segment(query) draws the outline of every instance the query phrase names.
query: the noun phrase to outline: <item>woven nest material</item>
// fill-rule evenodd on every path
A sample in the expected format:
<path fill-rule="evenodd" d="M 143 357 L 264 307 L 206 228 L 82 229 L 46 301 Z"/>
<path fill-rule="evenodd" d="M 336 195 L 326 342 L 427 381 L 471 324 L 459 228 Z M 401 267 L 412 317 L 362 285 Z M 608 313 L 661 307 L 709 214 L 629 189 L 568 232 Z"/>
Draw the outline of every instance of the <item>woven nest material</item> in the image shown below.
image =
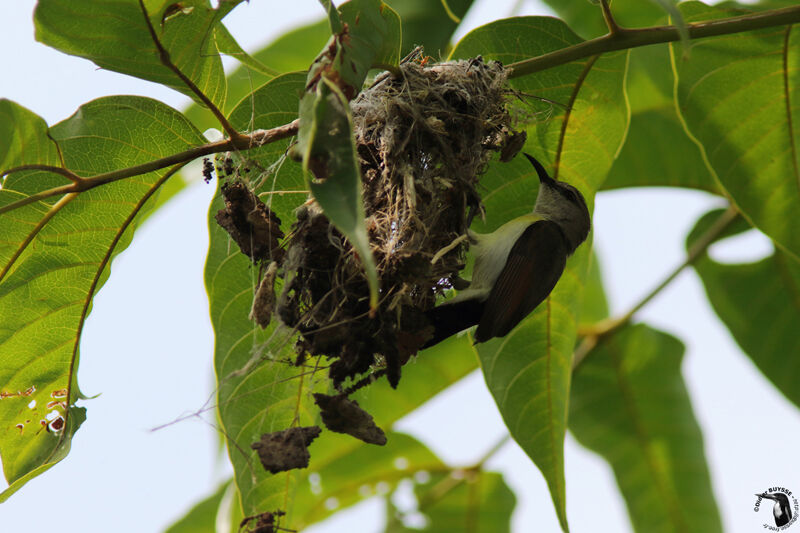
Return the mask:
<path fill-rule="evenodd" d="M 369 290 L 362 263 L 354 250 L 313 202 L 298 209 L 283 265 L 284 287 L 277 306 L 278 316 L 287 325 L 301 332 L 298 353 L 331 357 L 330 374 L 335 386 L 379 366 L 395 386 L 399 380 L 401 367 L 424 343 L 432 332 L 423 314 L 435 304 L 436 296 L 465 265 L 466 242 L 461 243 L 431 262 L 438 253 L 466 232 L 472 216 L 483 211 L 477 184 L 493 152 L 501 149 L 514 134 L 505 105 L 507 72 L 500 63 L 474 59 L 425 66 L 417 59 L 401 64 L 401 75 L 382 74 L 351 103 L 363 183 L 363 198 L 368 233 L 380 283 L 380 306 L 370 315 Z"/>

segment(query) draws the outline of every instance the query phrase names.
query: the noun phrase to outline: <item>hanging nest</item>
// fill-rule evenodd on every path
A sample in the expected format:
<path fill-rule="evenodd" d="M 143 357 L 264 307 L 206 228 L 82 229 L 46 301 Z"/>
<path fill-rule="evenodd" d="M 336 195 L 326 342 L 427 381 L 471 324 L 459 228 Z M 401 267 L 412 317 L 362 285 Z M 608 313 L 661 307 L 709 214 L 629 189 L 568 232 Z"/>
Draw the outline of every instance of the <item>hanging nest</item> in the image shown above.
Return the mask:
<path fill-rule="evenodd" d="M 369 289 L 363 266 L 355 250 L 312 201 L 297 210 L 283 265 L 284 287 L 277 304 L 277 314 L 283 322 L 301 333 L 297 348 L 300 362 L 306 354 L 325 355 L 332 360 L 329 371 L 335 387 L 372 369 L 385 374 L 396 387 L 401 368 L 432 334 L 423 312 L 434 306 L 436 297 L 465 266 L 466 241 L 432 259 L 466 231 L 473 216 L 483 211 L 477 183 L 493 152 L 504 148 L 510 139 L 520 139 L 511 128 L 511 119 L 505 106 L 507 72 L 499 62 L 485 62 L 480 58 L 425 66 L 417 57 L 400 65 L 401 75 L 383 74 L 351 103 L 362 178 L 366 225 L 379 279 L 379 307 L 370 314 Z"/>

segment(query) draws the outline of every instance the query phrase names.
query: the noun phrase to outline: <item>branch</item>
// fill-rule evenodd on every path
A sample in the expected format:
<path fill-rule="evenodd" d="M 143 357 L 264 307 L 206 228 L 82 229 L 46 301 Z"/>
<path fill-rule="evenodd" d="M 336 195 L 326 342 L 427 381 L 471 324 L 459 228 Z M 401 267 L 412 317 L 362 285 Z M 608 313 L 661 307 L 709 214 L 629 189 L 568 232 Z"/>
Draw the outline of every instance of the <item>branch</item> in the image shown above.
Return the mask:
<path fill-rule="evenodd" d="M 31 195 L 19 200 L 0 207 L 0 215 L 32 203 L 51 197 L 71 193 L 82 192 L 101 185 L 179 164 L 188 162 L 202 156 L 234 150 L 246 150 L 293 136 L 297 133 L 299 125 L 299 118 L 292 122 L 269 130 L 257 130 L 249 134 L 239 134 L 238 138 L 220 141 L 196 147 L 159 159 L 139 165 L 105 173 L 94 176 L 81 178 L 71 184 L 53 188 Z M 68 173 L 74 175 L 71 171 L 57 167 L 49 167 L 41 169 L 63 174 Z M 19 167 L 5 172 L 5 174 L 26 168 Z"/>
<path fill-rule="evenodd" d="M 151 22 L 143 0 L 139 0 L 139 4 L 152 40 L 159 53 L 159 58 L 162 64 L 171 70 L 202 102 L 214 115 L 228 135 L 231 140 L 235 140 L 243 136 L 230 123 L 219 108 L 204 94 L 202 90 L 177 67 L 171 60 L 169 52 L 163 47 Z"/>
<path fill-rule="evenodd" d="M 637 29 L 622 28 L 617 26 L 617 31 L 570 47 L 558 50 L 536 57 L 507 65 L 511 69 L 510 78 L 520 77 L 553 67 L 607 52 L 681 40 L 679 30 L 674 26 L 659 26 Z M 688 34 L 691 39 L 696 39 L 750 31 L 771 27 L 800 23 L 800 5 L 786 8 L 709 21 L 687 24 Z"/>
<path fill-rule="evenodd" d="M 692 264 L 705 253 L 708 248 L 739 216 L 739 212 L 734 206 L 730 206 L 698 240 L 690 247 L 685 260 L 677 267 L 660 283 L 637 303 L 629 311 L 617 318 L 604 320 L 587 328 L 583 328 L 578 334 L 585 337 L 574 353 L 573 362 L 573 371 L 585 358 L 597 344 L 601 340 L 617 331 L 627 324 L 637 312 L 646 305 L 665 288 L 688 266 Z"/>

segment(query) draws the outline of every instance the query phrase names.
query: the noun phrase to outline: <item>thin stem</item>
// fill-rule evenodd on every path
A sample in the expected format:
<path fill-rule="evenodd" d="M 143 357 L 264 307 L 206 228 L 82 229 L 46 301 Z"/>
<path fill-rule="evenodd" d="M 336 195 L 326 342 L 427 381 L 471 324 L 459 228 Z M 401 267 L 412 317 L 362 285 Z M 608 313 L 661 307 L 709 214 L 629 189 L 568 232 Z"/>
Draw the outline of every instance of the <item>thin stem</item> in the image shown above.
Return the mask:
<path fill-rule="evenodd" d="M 609 5 L 608 0 L 601 0 L 601 6 L 604 19 L 609 30 L 609 35 L 614 35 L 619 34 L 623 30 L 617 23 L 613 17 Z"/>
<path fill-rule="evenodd" d="M 58 166 L 39 164 L 27 164 L 5 170 L 0 175 L 2 177 L 15 172 L 30 170 L 38 170 L 50 172 L 61 175 L 76 184 L 83 181 L 83 178 L 69 170 Z"/>
<path fill-rule="evenodd" d="M 708 248 L 739 216 L 738 210 L 732 205 L 721 215 L 706 232 L 702 234 L 690 248 L 684 261 L 678 266 L 660 283 L 625 313 L 617 318 L 604 320 L 588 328 L 583 329 L 578 333 L 585 338 L 575 352 L 573 360 L 573 369 L 577 367 L 600 340 L 612 334 L 630 322 L 634 315 L 646 305 L 665 288 L 688 266 L 692 264 L 705 253 Z"/>
<path fill-rule="evenodd" d="M 462 21 L 461 20 L 451 9 L 448 4 L 447 0 L 440 0 L 442 5 L 445 10 L 447 15 L 451 20 L 457 24 L 458 24 Z"/>
<path fill-rule="evenodd" d="M 500 439 L 490 448 L 486 451 L 482 457 L 469 469 L 474 470 L 478 470 L 483 468 L 484 464 L 500 450 L 504 446 L 511 440 L 510 434 L 506 434 Z"/>
<path fill-rule="evenodd" d="M 234 150 L 245 150 L 280 140 L 294 135 L 298 132 L 299 123 L 297 119 L 290 123 L 268 130 L 258 130 L 246 135 L 239 135 L 239 138 L 220 141 L 196 147 L 162 158 L 139 165 L 84 178 L 72 184 L 48 189 L 0 207 L 0 215 L 32 203 L 51 197 L 76 192 L 82 192 L 104 184 L 165 168 L 177 164 L 186 163 L 199 157 L 211 154 Z M 55 172 L 55 167 L 47 169 Z"/>
<path fill-rule="evenodd" d="M 139 4 L 152 40 L 159 53 L 159 58 L 162 64 L 171 70 L 208 108 L 214 115 L 228 135 L 231 140 L 237 139 L 242 135 L 230 123 L 219 108 L 206 96 L 204 92 L 175 65 L 171 60 L 170 54 L 163 46 L 159 39 L 150 19 L 143 0 L 139 0 Z"/>
<path fill-rule="evenodd" d="M 676 26 L 657 26 L 648 28 L 634 29 L 618 28 L 617 33 L 612 33 L 572 46 L 508 65 L 511 70 L 510 78 L 520 77 L 577 60 L 612 51 L 675 41 L 680 40 L 680 32 Z M 750 31 L 776 26 L 788 25 L 800 22 L 800 6 L 784 8 L 722 19 L 687 24 L 688 35 L 692 39 L 696 39 Z"/>
<path fill-rule="evenodd" d="M 4 278 L 27 247 L 50 220 L 64 207 L 77 197 L 78 193 L 72 193 L 64 196 L 58 202 L 52 206 L 26 237 L 14 253 L 0 272 L 0 281 Z"/>

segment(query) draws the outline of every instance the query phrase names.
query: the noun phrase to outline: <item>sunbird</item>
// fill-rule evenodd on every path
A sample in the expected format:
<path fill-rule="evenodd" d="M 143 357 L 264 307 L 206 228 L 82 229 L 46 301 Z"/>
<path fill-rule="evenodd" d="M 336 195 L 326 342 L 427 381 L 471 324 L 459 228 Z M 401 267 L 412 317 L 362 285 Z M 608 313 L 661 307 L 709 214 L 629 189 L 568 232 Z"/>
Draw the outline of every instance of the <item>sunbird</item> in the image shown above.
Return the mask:
<path fill-rule="evenodd" d="M 451 299 L 429 310 L 426 317 L 434 328 L 433 336 L 422 348 L 429 347 L 469 327 L 477 325 L 474 337 L 476 343 L 484 342 L 492 338 L 505 336 L 547 298 L 564 271 L 567 258 L 585 241 L 591 228 L 591 218 L 583 196 L 575 187 L 552 178 L 536 158 L 524 153 L 538 174 L 540 185 L 533 212 L 516 218 L 506 223 L 492 233 L 479 234 L 467 229 L 471 252 L 475 257 L 472 279 L 467 288 Z"/>

